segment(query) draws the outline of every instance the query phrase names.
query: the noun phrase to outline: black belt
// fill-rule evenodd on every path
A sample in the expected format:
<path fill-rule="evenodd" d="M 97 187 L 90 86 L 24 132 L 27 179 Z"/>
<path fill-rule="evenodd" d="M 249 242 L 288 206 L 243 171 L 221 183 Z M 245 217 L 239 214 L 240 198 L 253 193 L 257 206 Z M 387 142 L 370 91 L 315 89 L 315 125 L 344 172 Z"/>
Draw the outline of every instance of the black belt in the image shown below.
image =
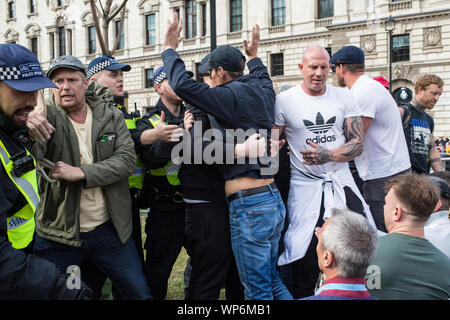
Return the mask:
<path fill-rule="evenodd" d="M 276 189 L 276 186 L 274 182 L 270 183 L 270 184 L 255 188 L 239 191 L 228 196 L 227 195 L 227 200 L 229 203 L 234 200 L 239 198 L 239 192 L 243 198 L 244 197 L 249 196 L 268 191 L 270 191 L 270 187 L 272 187 L 272 189 Z"/>

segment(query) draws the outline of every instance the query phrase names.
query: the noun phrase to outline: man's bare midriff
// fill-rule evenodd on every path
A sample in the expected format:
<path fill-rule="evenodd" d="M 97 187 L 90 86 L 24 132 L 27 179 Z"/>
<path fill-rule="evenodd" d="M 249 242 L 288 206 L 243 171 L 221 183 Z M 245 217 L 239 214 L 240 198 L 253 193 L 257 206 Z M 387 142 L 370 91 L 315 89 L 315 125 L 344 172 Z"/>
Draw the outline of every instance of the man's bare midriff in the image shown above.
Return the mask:
<path fill-rule="evenodd" d="M 241 177 L 233 180 L 229 180 L 225 181 L 225 191 L 227 196 L 228 196 L 239 191 L 246 190 L 263 186 L 267 185 L 273 182 L 274 180 L 273 178 L 267 179 L 259 179 L 251 177 Z"/>

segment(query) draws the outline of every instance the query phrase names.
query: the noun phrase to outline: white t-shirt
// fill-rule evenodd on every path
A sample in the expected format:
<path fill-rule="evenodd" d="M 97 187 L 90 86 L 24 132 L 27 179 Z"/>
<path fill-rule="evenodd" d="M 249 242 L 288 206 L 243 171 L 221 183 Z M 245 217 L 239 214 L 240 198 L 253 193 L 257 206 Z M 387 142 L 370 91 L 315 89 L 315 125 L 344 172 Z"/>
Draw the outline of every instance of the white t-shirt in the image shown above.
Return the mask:
<path fill-rule="evenodd" d="M 92 230 L 99 225 L 107 221 L 109 217 L 103 192 L 100 187 L 86 189 L 81 187 L 80 204 L 80 232 L 87 232 Z M 80 165 L 88 165 L 93 163 L 91 135 L 92 127 L 92 111 L 89 105 L 87 105 L 87 115 L 85 123 L 81 124 L 76 122 L 69 118 L 73 126 L 78 139 L 80 155 Z"/>
<path fill-rule="evenodd" d="M 354 159 L 358 172 L 363 181 L 391 176 L 402 171 L 406 170 L 411 167 L 409 157 L 407 146 L 401 121 L 401 117 L 397 105 L 388 90 L 378 82 L 365 75 L 361 75 L 350 90 L 362 112 L 362 116 L 373 119 L 365 137 L 363 153 L 358 157 Z"/>
<path fill-rule="evenodd" d="M 332 208 L 341 208 L 346 206 L 344 187 L 349 187 L 360 200 L 364 208 L 366 216 L 374 227 L 375 226 L 370 210 L 359 191 L 350 172 L 347 162 L 330 162 L 320 165 L 305 165 L 300 151 L 313 148 L 306 142 L 310 139 L 315 143 L 327 149 L 334 149 L 342 147 L 346 142 L 344 131 L 344 119 L 352 117 L 360 116 L 361 112 L 357 106 L 351 94 L 348 90 L 327 85 L 325 93 L 320 96 L 311 96 L 305 93 L 302 87 L 298 85 L 277 95 L 275 106 L 275 124 L 283 127 L 290 147 L 291 171 L 291 186 L 288 199 L 289 223 L 284 239 L 285 250 L 281 254 L 278 261 L 278 265 L 285 265 L 303 257 L 309 247 L 320 212 L 322 196 L 325 209 L 323 219 L 325 220 L 331 216 Z"/>
<path fill-rule="evenodd" d="M 290 154 L 291 166 L 293 175 L 298 170 L 304 172 L 320 175 L 324 173 L 338 171 L 343 167 L 348 167 L 348 162 L 329 162 L 322 165 L 307 165 L 303 164 L 303 158 L 300 151 L 313 148 L 306 142 L 310 139 L 315 143 L 327 149 L 334 149 L 342 147 L 346 142 L 343 129 L 345 118 L 360 116 L 361 112 L 350 93 L 347 89 L 338 88 L 330 85 L 326 85 L 326 90 L 324 94 L 320 96 L 311 96 L 305 93 L 299 84 L 277 95 L 275 106 L 275 125 L 285 127 L 284 131 L 291 150 Z"/>

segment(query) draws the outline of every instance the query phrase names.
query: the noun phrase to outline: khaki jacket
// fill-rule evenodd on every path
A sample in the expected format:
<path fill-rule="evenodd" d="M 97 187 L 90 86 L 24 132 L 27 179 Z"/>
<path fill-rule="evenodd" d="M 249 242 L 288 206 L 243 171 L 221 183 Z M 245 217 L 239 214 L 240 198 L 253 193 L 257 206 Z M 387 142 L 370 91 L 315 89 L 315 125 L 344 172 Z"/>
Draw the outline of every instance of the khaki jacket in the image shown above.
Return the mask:
<path fill-rule="evenodd" d="M 43 179 L 39 179 L 39 188 L 41 199 L 36 214 L 36 231 L 40 237 L 61 243 L 80 247 L 80 194 L 81 188 L 101 187 L 104 195 L 108 211 L 117 233 L 122 243 L 126 243 L 132 232 L 131 201 L 128 185 L 128 178 L 135 168 L 136 158 L 133 141 L 127 128 L 121 111 L 114 107 L 113 103 L 97 94 L 105 90 L 93 81 L 86 92 L 86 101 L 91 106 L 93 115 L 92 132 L 92 140 L 94 163 L 89 165 L 80 165 L 80 156 L 77 137 L 73 127 L 65 111 L 57 105 L 52 94 L 47 101 L 47 119 L 56 129 L 51 138 L 45 142 L 36 142 L 31 150 L 37 160 L 45 158 L 55 163 L 61 161 L 73 166 L 79 167 L 85 172 L 86 180 L 76 182 L 69 182 L 62 180 L 55 183 L 50 183 Z"/>

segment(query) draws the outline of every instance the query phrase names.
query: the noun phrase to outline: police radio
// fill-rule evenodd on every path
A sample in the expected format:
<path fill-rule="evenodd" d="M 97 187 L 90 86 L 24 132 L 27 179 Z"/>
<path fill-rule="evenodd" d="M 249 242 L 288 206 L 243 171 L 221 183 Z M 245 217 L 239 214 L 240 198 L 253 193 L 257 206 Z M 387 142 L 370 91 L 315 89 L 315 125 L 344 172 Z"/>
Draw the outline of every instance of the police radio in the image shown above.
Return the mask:
<path fill-rule="evenodd" d="M 19 177 L 30 171 L 34 170 L 35 169 L 34 158 L 30 155 L 28 155 L 24 152 L 18 154 L 11 157 L 11 161 L 13 162 L 14 172 L 17 177 Z"/>

